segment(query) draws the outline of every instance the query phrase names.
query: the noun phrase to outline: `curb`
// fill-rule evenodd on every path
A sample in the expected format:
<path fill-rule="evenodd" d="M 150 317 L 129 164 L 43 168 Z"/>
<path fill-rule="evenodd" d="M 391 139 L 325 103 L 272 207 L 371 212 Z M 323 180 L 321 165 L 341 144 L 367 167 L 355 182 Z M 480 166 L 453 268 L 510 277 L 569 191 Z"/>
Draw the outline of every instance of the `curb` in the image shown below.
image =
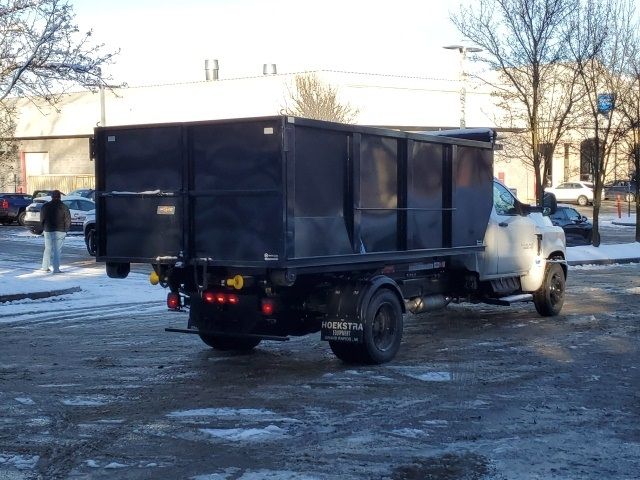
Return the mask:
<path fill-rule="evenodd" d="M 70 288 L 43 292 L 23 293 L 16 294 L 0 295 L 0 303 L 8 302 L 26 299 L 31 299 L 33 300 L 47 298 L 55 296 L 65 295 L 81 291 L 80 287 L 76 286 Z"/>
<path fill-rule="evenodd" d="M 636 223 L 635 222 L 631 223 L 632 222 L 619 221 L 615 221 L 615 220 L 611 222 L 613 225 L 624 226 L 635 227 L 636 225 Z"/>
<path fill-rule="evenodd" d="M 640 263 L 640 258 L 626 258 L 624 259 L 599 259 L 579 260 L 567 261 L 568 266 L 596 265 L 608 265 L 621 264 Z"/>

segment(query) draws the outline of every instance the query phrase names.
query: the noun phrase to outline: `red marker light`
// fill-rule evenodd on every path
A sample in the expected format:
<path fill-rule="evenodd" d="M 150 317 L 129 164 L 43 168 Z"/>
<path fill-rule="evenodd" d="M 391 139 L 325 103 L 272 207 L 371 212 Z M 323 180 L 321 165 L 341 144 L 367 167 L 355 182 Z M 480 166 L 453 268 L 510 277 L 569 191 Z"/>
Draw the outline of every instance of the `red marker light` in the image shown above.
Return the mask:
<path fill-rule="evenodd" d="M 269 316 L 273 314 L 274 310 L 274 305 L 272 300 L 267 299 L 263 299 L 262 301 L 261 308 L 263 315 Z"/>
<path fill-rule="evenodd" d="M 203 300 L 207 303 L 214 303 L 216 299 L 214 293 L 210 291 L 205 291 L 202 296 Z"/>
<path fill-rule="evenodd" d="M 226 303 L 226 295 L 223 293 L 216 293 L 215 297 L 215 301 L 220 304 L 222 304 Z"/>
<path fill-rule="evenodd" d="M 239 298 L 237 295 L 233 294 L 228 294 L 227 296 L 227 300 L 229 304 L 233 305 L 237 305 L 239 302 Z"/>
<path fill-rule="evenodd" d="M 172 292 L 167 295 L 167 307 L 172 310 L 177 310 L 180 308 L 181 304 L 181 300 L 179 294 L 175 293 Z"/>

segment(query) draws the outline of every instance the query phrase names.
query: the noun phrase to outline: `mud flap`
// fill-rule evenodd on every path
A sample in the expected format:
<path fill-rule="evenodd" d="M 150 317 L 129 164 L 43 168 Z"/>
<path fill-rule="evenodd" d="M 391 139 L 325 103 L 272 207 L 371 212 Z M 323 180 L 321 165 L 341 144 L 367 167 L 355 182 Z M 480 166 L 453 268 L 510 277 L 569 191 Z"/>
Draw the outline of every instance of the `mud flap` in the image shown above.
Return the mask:
<path fill-rule="evenodd" d="M 328 305 L 328 312 L 326 317 L 321 323 L 321 340 L 326 341 L 363 344 L 363 324 L 359 315 L 360 294 L 362 285 L 347 284 L 337 286 L 332 291 Z"/>
<path fill-rule="evenodd" d="M 326 317 L 321 323 L 321 340 L 333 342 L 364 344 L 364 322 L 367 308 L 372 297 L 378 289 L 384 286 L 395 292 L 400 300 L 404 314 L 404 305 L 399 287 L 394 281 L 383 275 L 352 284 L 337 285 L 332 292 L 328 304 L 328 312 Z"/>

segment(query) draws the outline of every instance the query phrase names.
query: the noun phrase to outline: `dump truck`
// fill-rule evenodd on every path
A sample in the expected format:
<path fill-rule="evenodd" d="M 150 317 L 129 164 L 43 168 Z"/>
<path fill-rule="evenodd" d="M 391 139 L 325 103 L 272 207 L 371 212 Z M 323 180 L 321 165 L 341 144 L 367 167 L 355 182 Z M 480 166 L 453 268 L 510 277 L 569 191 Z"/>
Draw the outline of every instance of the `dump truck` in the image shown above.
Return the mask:
<path fill-rule="evenodd" d="M 96 171 L 96 257 L 111 278 L 127 278 L 132 262 L 151 265 L 150 281 L 166 288 L 168 309 L 189 311 L 187 326 L 167 331 L 197 334 L 206 345 L 219 350 L 253 350 L 262 340 L 285 341 L 291 337 L 320 332 L 338 358 L 348 363 L 379 364 L 393 360 L 401 345 L 404 316 L 444 308 L 451 302 L 482 302 L 504 306 L 531 301 L 541 316 L 557 316 L 563 305 L 567 272 L 564 232 L 550 223 L 544 208 L 523 204 L 492 175 L 496 133 L 490 129 L 431 132 L 408 132 L 282 116 L 165 124 L 97 127 L 92 148 Z"/>

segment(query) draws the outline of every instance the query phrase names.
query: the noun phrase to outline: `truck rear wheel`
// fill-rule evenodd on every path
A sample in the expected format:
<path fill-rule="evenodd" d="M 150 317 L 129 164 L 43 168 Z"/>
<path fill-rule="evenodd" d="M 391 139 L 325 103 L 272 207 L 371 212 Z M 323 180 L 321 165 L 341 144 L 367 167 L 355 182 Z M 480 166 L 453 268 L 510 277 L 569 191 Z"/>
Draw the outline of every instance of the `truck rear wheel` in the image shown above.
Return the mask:
<path fill-rule="evenodd" d="M 233 350 L 238 351 L 249 351 L 256 347 L 261 342 L 261 338 L 249 337 L 244 337 L 220 336 L 204 334 L 200 333 L 199 335 L 202 341 L 207 345 L 217 350 L 225 351 L 229 351 Z"/>
<path fill-rule="evenodd" d="M 347 363 L 380 364 L 391 361 L 396 355 L 399 350 L 402 336 L 403 324 L 402 308 L 396 294 L 390 290 L 385 288 L 377 291 L 372 297 L 366 310 L 366 315 L 364 319 L 363 344 L 354 344 L 339 342 L 329 342 L 331 349 L 338 358 Z"/>
<path fill-rule="evenodd" d="M 106 273 L 109 278 L 123 279 L 127 277 L 130 271 L 130 263 L 106 262 Z"/>
<path fill-rule="evenodd" d="M 559 314 L 562 308 L 564 302 L 565 282 L 565 276 L 562 268 L 558 263 L 554 263 L 547 266 L 543 283 L 538 291 L 534 292 L 534 304 L 538 313 L 543 316 L 555 316 Z"/>
<path fill-rule="evenodd" d="M 26 211 L 23 210 L 22 212 L 21 210 L 17 218 L 17 221 L 20 226 L 24 226 L 25 224 Z"/>

